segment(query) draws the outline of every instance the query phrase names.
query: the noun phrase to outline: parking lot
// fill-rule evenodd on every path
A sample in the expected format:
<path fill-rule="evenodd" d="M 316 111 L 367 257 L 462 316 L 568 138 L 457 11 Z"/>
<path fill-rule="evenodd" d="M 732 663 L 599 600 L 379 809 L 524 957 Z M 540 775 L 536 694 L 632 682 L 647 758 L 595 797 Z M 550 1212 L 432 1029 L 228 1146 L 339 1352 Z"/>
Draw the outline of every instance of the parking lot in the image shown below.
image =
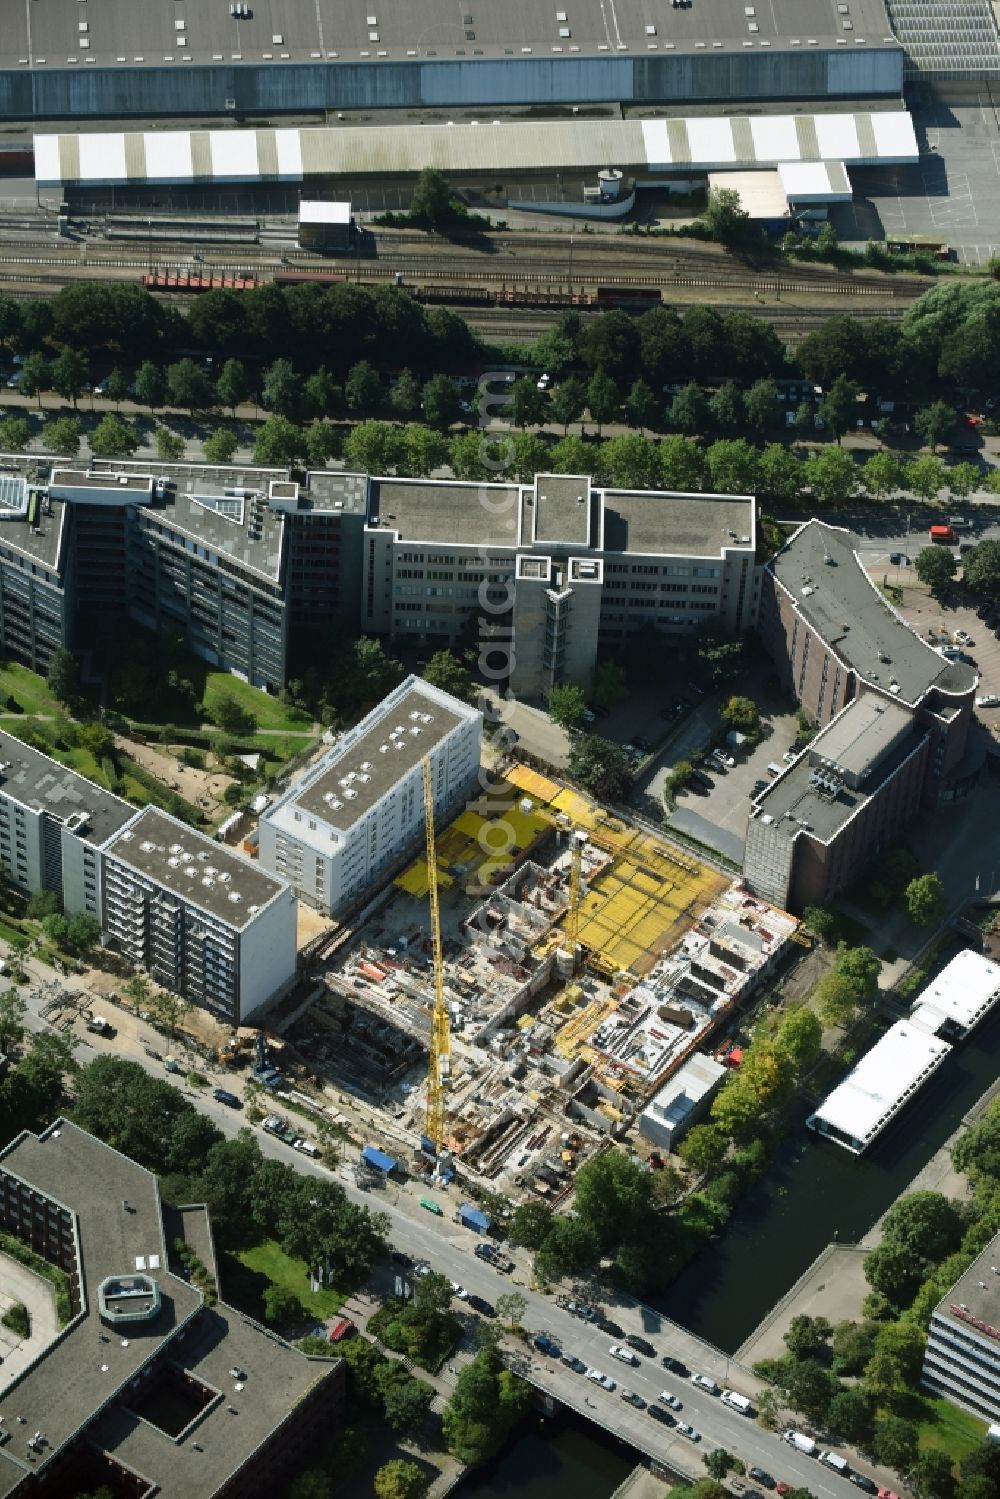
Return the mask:
<path fill-rule="evenodd" d="M 964 631 L 971 641 L 958 644 L 965 658 L 975 666 L 980 678 L 976 691 L 977 698 L 1000 695 L 1000 640 L 996 632 L 1000 627 L 1000 608 L 986 621 L 977 615 L 977 603 L 943 603 L 933 598 L 927 588 L 918 582 L 912 569 L 899 569 L 902 599 L 895 607 L 924 641 L 937 647 L 955 644 L 955 632 Z M 975 711 L 985 725 L 1000 737 L 1000 707 L 979 705 Z M 876 582 L 882 579 L 884 568 L 871 569 Z"/>

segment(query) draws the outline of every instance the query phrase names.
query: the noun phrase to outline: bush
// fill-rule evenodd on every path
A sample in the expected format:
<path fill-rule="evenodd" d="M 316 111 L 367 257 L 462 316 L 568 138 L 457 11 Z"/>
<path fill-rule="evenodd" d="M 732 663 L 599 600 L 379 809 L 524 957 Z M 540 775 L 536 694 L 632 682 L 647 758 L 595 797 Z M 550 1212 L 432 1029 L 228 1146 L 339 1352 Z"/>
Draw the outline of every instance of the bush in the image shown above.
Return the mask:
<path fill-rule="evenodd" d="M 20 1303 L 14 1303 L 3 1315 L 0 1321 L 23 1341 L 30 1337 L 30 1318 L 26 1307 Z"/>
<path fill-rule="evenodd" d="M 4 1253 L 51 1282 L 55 1288 L 57 1314 L 60 1326 L 65 1326 L 73 1316 L 69 1276 L 59 1267 L 51 1264 L 33 1251 L 20 1240 L 6 1233 L 0 1233 L 0 1252 Z"/>

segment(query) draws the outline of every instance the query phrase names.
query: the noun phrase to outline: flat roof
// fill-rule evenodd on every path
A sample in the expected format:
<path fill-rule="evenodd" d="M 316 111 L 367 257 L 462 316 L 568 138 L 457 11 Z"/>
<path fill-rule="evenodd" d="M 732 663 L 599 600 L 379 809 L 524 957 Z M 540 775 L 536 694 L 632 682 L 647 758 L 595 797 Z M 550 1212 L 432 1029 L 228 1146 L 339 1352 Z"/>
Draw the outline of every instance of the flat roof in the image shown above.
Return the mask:
<path fill-rule="evenodd" d="M 604 491 L 604 552 L 668 556 L 675 555 L 721 558 L 727 550 L 755 545 L 755 501 L 753 497 L 672 492 L 632 491 L 608 489 Z"/>
<path fill-rule="evenodd" d="M 1000 1276 L 994 1272 L 1000 1250 L 1000 1234 L 997 1234 L 937 1305 L 934 1316 L 947 1318 L 959 1324 L 972 1325 L 976 1330 L 993 1338 L 998 1345 L 997 1356 L 1000 1357 Z"/>
<path fill-rule="evenodd" d="M 62 548 L 65 531 L 65 505 L 60 499 L 52 499 L 45 503 L 40 495 L 34 506 L 30 505 L 19 513 L 12 513 L 0 518 L 0 546 L 9 547 L 49 570 L 58 571 L 62 563 Z M 15 463 L 5 455 L 3 461 L 7 471 L 0 476 L 0 483 L 25 482 L 29 493 L 39 487 L 35 482 L 26 480 L 24 475 L 11 473 Z M 29 514 L 33 518 L 29 525 Z"/>
<path fill-rule="evenodd" d="M 156 881 L 160 886 L 239 931 L 246 927 L 261 909 L 288 887 L 286 882 L 262 869 L 229 847 L 207 837 L 153 806 L 145 807 L 132 824 L 109 842 L 108 851 L 119 862 Z"/>
<path fill-rule="evenodd" d="M 907 708 L 874 692 L 863 692 L 848 704 L 807 747 L 806 754 L 810 762 L 834 765 L 851 777 L 861 782 L 912 725 L 912 714 Z"/>
<path fill-rule="evenodd" d="M 51 489 L 57 487 L 65 492 L 60 498 L 70 498 L 74 490 L 84 492 L 88 490 L 119 490 L 133 498 L 136 494 L 151 493 L 153 481 L 152 474 L 147 466 L 144 471 L 128 471 L 120 469 L 113 463 L 107 461 L 102 469 L 79 470 L 54 467 L 49 481 Z"/>
<path fill-rule="evenodd" d="M 408 480 L 374 477 L 370 480 L 368 516 L 370 525 L 377 519 L 380 529 L 396 532 L 401 541 L 424 542 L 443 542 L 477 546 L 487 541 L 492 550 L 495 544 L 489 538 L 498 529 L 494 513 L 483 510 L 482 499 L 484 489 L 494 496 L 505 490 L 510 496 L 512 513 L 517 500 L 518 486 L 513 484 L 481 485 L 473 483 L 426 480 Z M 496 550 L 514 550 L 512 534 L 508 541 L 496 544 Z"/>
<path fill-rule="evenodd" d="M 858 557 L 853 534 L 814 519 L 804 523 L 769 563 L 771 572 L 793 601 L 797 610 L 841 660 L 868 682 L 914 706 L 932 689 L 958 697 L 973 691 L 977 678 L 973 669 L 962 662 L 947 662 L 907 625 L 870 580 Z"/>
<path fill-rule="evenodd" d="M 912 1022 L 937 1035 L 942 1028 L 963 1033 L 974 1027 L 994 1006 L 1000 998 L 1000 965 L 968 947 L 958 953 L 921 992 L 910 1017 Z"/>
<path fill-rule="evenodd" d="M 43 812 L 60 821 L 76 817 L 75 835 L 98 848 L 138 815 L 137 809 L 100 786 L 8 733 L 0 731 L 0 791 L 34 811 Z"/>
<path fill-rule="evenodd" d="M 727 1068 L 714 1058 L 702 1053 L 694 1053 L 676 1072 L 647 1104 L 642 1113 L 654 1119 L 677 1123 L 687 1116 L 694 1104 L 715 1088 L 727 1074 Z"/>
<path fill-rule="evenodd" d="M 788 218 L 789 206 L 782 180 L 777 169 L 711 172 L 708 176 L 708 193 L 721 189 L 736 192 L 742 209 L 754 220 L 768 220 Z"/>
<path fill-rule="evenodd" d="M 724 0 L 699 0 L 698 8 L 657 11 L 655 31 L 647 31 L 650 13 L 640 0 L 616 0 L 613 25 L 598 0 L 580 0 L 568 12 L 568 24 L 537 6 L 493 8 L 468 0 L 466 12 L 459 14 L 443 0 L 387 0 L 359 11 L 346 9 L 335 0 L 275 0 L 235 25 L 226 8 L 186 7 L 177 29 L 173 9 L 139 14 L 129 0 L 110 0 L 94 10 L 85 35 L 79 32 L 77 0 L 49 0 L 28 23 L 22 9 L 13 11 L 0 44 L 0 66 L 16 68 L 24 57 L 31 66 L 65 67 L 91 61 L 99 67 L 152 66 L 189 57 L 195 65 L 236 58 L 243 63 L 391 57 L 497 57 L 529 43 L 543 54 L 666 48 L 682 51 L 722 44 L 778 47 L 847 44 L 854 50 L 880 48 L 893 39 L 883 0 L 852 0 L 845 16 L 828 0 L 774 0 L 751 13 Z"/>
<path fill-rule="evenodd" d="M 906 721 L 868 776 L 855 785 L 842 781 L 834 787 L 823 784 L 817 777 L 816 761 L 822 754 L 824 730 L 790 768 L 765 788 L 753 802 L 751 814 L 791 839 L 803 833 L 827 844 L 850 818 L 854 816 L 917 749 L 929 733 L 904 714 Z M 859 700 L 853 700 L 831 724 L 850 714 Z"/>
<path fill-rule="evenodd" d="M 952 1049 L 949 1044 L 903 1020 L 895 1023 L 860 1060 L 844 1080 L 824 1101 L 809 1121 L 811 1126 L 858 1153 L 872 1143 L 942 1062 Z"/>
<path fill-rule="evenodd" d="M 894 108 L 797 114 L 695 114 L 623 119 L 528 120 L 505 117 L 449 124 L 428 120 L 420 124 L 376 124 L 267 129 L 240 128 L 45 134 L 34 135 L 35 177 L 40 185 L 119 183 L 301 181 L 415 174 L 429 166 L 451 173 L 494 175 L 499 172 L 589 171 L 612 161 L 626 173 L 706 171 L 776 167 L 780 162 L 832 162 L 853 167 L 916 163 L 919 154 L 911 116 L 897 104 Z M 703 35 L 704 13 L 702 6 L 662 13 L 669 23 L 673 16 L 689 16 Z M 413 36 L 420 25 L 415 12 L 409 22 Z"/>
<path fill-rule="evenodd" d="M 351 205 L 350 201 L 301 200 L 299 204 L 299 223 L 331 225 L 349 225 L 351 221 Z"/>
<path fill-rule="evenodd" d="M 569 543 L 587 548 L 591 545 L 591 482 L 589 476 L 546 474 L 535 475 L 534 491 L 525 496 L 525 501 L 534 509 L 533 539 L 536 543 L 555 542 Z"/>
<path fill-rule="evenodd" d="M 265 815 L 271 821 L 280 812 L 280 821 L 293 836 L 304 837 L 310 819 L 340 833 L 349 829 L 452 732 L 477 712 L 412 675 L 389 695 L 348 734 Z M 290 824 L 304 817 L 307 821 L 299 828 Z"/>

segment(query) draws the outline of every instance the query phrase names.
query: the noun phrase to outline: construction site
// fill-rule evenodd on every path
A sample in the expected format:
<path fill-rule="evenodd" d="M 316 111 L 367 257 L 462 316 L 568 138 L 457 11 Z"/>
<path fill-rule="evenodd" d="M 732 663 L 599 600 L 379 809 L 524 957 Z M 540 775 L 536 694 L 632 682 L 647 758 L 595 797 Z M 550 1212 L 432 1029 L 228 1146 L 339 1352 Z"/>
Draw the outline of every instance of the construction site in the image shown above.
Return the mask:
<path fill-rule="evenodd" d="M 557 1201 L 569 1190 L 577 1167 L 610 1139 L 626 1136 L 646 1101 L 699 1049 L 739 1062 L 732 1040 L 743 1005 L 798 935 L 796 920 L 654 834 L 614 817 L 581 793 L 516 763 L 482 810 L 470 808 L 428 838 L 427 850 L 403 869 L 325 960 L 317 996 L 283 1034 L 324 1084 L 370 1107 L 386 1147 L 428 1173 L 446 1163 L 485 1191 Z"/>

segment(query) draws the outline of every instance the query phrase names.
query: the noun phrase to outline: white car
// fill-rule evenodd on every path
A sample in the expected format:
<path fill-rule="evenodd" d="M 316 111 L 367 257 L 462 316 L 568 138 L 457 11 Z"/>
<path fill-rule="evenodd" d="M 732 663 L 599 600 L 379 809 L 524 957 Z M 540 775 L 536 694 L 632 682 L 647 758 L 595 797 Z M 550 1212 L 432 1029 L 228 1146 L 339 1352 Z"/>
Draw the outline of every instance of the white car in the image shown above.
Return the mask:
<path fill-rule="evenodd" d="M 639 1360 L 631 1349 L 623 1345 L 611 1345 L 609 1349 L 610 1356 L 622 1362 L 631 1366 L 638 1366 Z"/>
<path fill-rule="evenodd" d="M 458 1283 L 451 1281 L 450 1285 L 454 1296 L 462 1301 L 468 1300 L 469 1293 L 465 1288 Z"/>
<path fill-rule="evenodd" d="M 613 1391 L 616 1387 L 615 1381 L 598 1369 L 594 1367 L 590 1367 L 586 1369 L 585 1377 L 608 1391 Z"/>
<path fill-rule="evenodd" d="M 975 706 L 978 708 L 987 708 L 1000 706 L 1000 695 L 994 694 L 986 694 L 975 699 Z"/>
<path fill-rule="evenodd" d="M 431 1273 L 432 1268 L 429 1262 L 421 1260 L 414 1263 L 412 1267 L 412 1273 L 416 1276 L 423 1277 Z"/>
<path fill-rule="evenodd" d="M 540 391 L 547 391 L 551 383 L 551 376 L 547 373 L 543 373 L 536 383 L 536 388 Z"/>
<path fill-rule="evenodd" d="M 695 1443 L 701 1441 L 701 1433 L 687 1423 L 678 1422 L 676 1426 L 677 1431 L 691 1441 Z"/>
<path fill-rule="evenodd" d="M 970 647 L 975 644 L 974 640 L 968 632 L 960 629 L 955 631 L 953 638 L 956 643 L 963 646 Z"/>
<path fill-rule="evenodd" d="M 720 1388 L 714 1380 L 709 1376 L 702 1374 L 696 1374 L 692 1376 L 692 1383 L 713 1395 L 718 1395 L 720 1392 Z"/>
<path fill-rule="evenodd" d="M 662 1403 L 677 1411 L 681 1410 L 683 1406 L 679 1398 L 671 1392 L 665 1390 L 660 1392 L 657 1398 Z"/>

